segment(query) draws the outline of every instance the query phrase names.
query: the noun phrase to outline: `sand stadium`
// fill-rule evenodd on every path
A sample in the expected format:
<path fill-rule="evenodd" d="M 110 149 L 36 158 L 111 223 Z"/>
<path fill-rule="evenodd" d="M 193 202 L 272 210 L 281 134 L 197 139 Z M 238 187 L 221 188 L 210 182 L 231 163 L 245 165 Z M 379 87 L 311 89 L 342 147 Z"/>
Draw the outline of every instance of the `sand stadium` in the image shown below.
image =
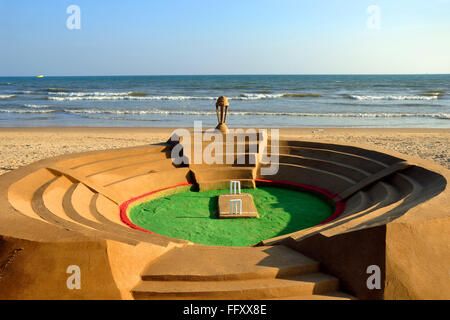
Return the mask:
<path fill-rule="evenodd" d="M 0 298 L 7 299 L 432 299 L 450 298 L 450 292 L 446 280 L 449 276 L 450 254 L 448 236 L 450 224 L 448 178 L 449 170 L 431 162 L 393 152 L 358 146 L 280 137 L 278 152 L 278 172 L 274 175 L 263 175 L 261 170 L 266 164 L 258 160 L 261 152 L 272 153 L 270 142 L 264 146 L 250 139 L 244 141 L 246 163 L 216 164 L 174 164 L 171 156 L 173 148 L 184 149 L 183 141 L 116 149 L 70 154 L 39 161 L 0 176 Z M 193 241 L 160 234 L 135 223 L 131 211 L 138 206 L 191 192 L 205 193 L 226 189 L 232 179 L 251 191 L 271 188 L 313 195 L 332 209 L 324 218 L 303 229 L 276 231 L 277 236 L 261 239 L 250 245 L 206 245 Z M 69 290 L 66 283 L 68 277 L 67 268 L 72 265 L 80 266 L 81 274 L 81 289 Z M 368 289 L 368 266 L 379 266 L 381 273 L 381 289 Z M 213 217 L 216 208 L 207 208 Z M 296 220 L 287 218 L 286 226 Z M 236 219 L 232 223 L 239 223 L 245 219 Z"/>

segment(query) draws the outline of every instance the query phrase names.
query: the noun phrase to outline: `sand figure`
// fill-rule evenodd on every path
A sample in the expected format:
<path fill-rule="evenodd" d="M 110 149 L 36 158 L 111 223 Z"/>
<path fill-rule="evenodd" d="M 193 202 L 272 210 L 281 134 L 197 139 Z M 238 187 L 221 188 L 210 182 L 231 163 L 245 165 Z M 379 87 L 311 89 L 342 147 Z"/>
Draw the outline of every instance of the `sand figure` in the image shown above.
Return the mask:
<path fill-rule="evenodd" d="M 227 98 L 225 96 L 221 96 L 217 99 L 216 106 L 216 111 L 218 120 L 218 124 L 216 128 L 217 129 L 221 131 L 223 133 L 227 133 L 228 129 L 225 123 L 226 121 L 227 113 L 229 105 Z M 220 109 L 220 114 L 219 111 L 219 107 Z"/>

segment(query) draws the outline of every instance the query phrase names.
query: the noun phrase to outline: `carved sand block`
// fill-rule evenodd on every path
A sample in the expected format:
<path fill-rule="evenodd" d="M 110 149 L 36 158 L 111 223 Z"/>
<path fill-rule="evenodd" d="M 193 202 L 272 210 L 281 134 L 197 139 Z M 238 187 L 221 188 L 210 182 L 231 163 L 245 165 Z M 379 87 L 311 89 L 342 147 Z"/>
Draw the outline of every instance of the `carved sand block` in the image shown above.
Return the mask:
<path fill-rule="evenodd" d="M 249 194 L 241 193 L 241 186 L 240 181 L 230 181 L 230 194 L 225 194 L 219 195 L 218 205 L 219 211 L 219 218 L 254 218 L 258 217 L 258 213 L 254 204 L 253 197 Z"/>
<path fill-rule="evenodd" d="M 249 194 L 242 193 L 242 194 L 233 195 L 229 194 L 225 194 L 219 195 L 218 207 L 219 209 L 219 218 L 257 218 L 258 214 L 256 208 L 254 204 L 253 197 Z M 235 210 L 232 200 L 241 200 L 242 206 L 242 211 Z"/>

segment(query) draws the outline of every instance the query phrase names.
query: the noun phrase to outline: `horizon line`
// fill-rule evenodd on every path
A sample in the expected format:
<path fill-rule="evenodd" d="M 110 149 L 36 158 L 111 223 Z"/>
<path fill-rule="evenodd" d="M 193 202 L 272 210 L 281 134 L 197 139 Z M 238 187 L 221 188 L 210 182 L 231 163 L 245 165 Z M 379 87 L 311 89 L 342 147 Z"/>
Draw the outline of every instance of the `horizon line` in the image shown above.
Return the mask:
<path fill-rule="evenodd" d="M 0 78 L 34 78 L 38 76 L 42 75 L 46 78 L 67 77 L 160 77 L 183 76 L 359 76 L 357 75 L 365 76 L 389 76 L 396 75 L 400 76 L 405 75 L 450 75 L 450 73 L 303 73 L 305 74 L 299 73 L 269 73 L 253 74 L 238 73 L 234 74 L 133 74 L 114 74 L 84 75 L 50 75 L 48 76 L 44 74 L 29 75 L 15 76 L 11 75 L 7 76 L 0 75 Z"/>

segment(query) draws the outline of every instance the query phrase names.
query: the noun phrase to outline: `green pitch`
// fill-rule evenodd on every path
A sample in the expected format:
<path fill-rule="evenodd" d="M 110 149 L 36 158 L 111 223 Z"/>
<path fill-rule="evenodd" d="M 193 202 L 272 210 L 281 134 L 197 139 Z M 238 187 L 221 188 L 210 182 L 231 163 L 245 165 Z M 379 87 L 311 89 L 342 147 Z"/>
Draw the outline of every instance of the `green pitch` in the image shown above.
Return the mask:
<path fill-rule="evenodd" d="M 254 189 L 245 189 L 241 191 L 252 195 L 260 218 L 240 219 L 218 219 L 216 215 L 218 208 L 218 194 L 229 193 L 229 190 L 216 190 L 201 192 L 190 191 L 164 196 L 142 204 L 132 207 L 129 213 L 130 220 L 136 225 L 161 235 L 188 240 L 198 244 L 224 246 L 246 246 L 255 244 L 262 240 L 290 233 L 316 225 L 329 217 L 335 208 L 319 197 L 310 193 L 272 187 L 263 187 Z"/>

